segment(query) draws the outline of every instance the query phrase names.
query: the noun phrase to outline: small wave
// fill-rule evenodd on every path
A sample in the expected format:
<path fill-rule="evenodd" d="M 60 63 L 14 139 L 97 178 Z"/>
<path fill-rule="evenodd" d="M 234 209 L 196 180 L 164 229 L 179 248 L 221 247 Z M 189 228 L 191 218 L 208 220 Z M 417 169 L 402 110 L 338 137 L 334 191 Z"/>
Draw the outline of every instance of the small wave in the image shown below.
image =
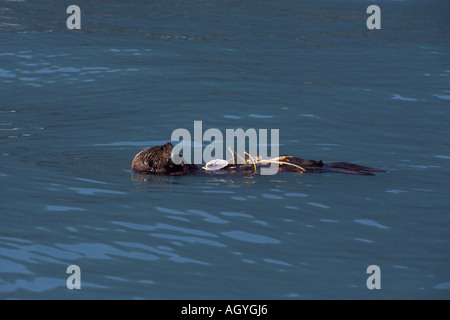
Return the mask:
<path fill-rule="evenodd" d="M 137 243 L 120 241 L 116 241 L 116 244 L 123 246 L 128 247 L 143 249 L 162 256 L 167 256 L 172 261 L 179 263 L 184 263 L 188 262 L 193 263 L 207 265 L 209 265 L 209 263 L 193 259 L 182 257 L 177 254 L 173 252 L 168 252 L 167 250 L 163 250 L 154 248 L 147 245 Z"/>
<path fill-rule="evenodd" d="M 52 206 L 47 206 L 47 210 L 54 211 L 85 211 L 85 209 L 76 207 L 61 206 L 57 206 L 51 205 Z"/>
<path fill-rule="evenodd" d="M 251 215 L 238 212 L 221 212 L 222 215 L 232 217 L 240 217 L 253 218 L 253 216 L 251 216 Z"/>
<path fill-rule="evenodd" d="M 88 258 L 107 260 L 113 259 L 112 255 L 113 256 L 119 256 L 141 260 L 152 261 L 160 259 L 156 255 L 140 252 L 128 252 L 112 247 L 112 246 L 99 243 L 81 243 L 79 244 L 57 244 L 56 246 L 61 248 L 70 252 L 76 253 Z"/>
<path fill-rule="evenodd" d="M 187 211 L 190 213 L 195 214 L 200 216 L 204 218 L 204 222 L 205 221 L 213 223 L 220 223 L 218 224 L 228 223 L 228 221 L 221 219 L 220 218 L 201 210 L 198 210 L 192 209 Z"/>
<path fill-rule="evenodd" d="M 376 227 L 382 229 L 389 229 L 389 227 L 382 225 L 372 220 L 366 219 L 356 219 L 355 222 L 365 225 Z"/>
<path fill-rule="evenodd" d="M 82 70 L 109 70 L 109 68 L 107 67 L 82 67 Z"/>
<path fill-rule="evenodd" d="M 188 234 L 200 236 L 211 237 L 218 237 L 211 233 L 200 230 L 174 226 L 166 224 L 161 223 L 157 223 L 155 226 L 151 226 L 133 223 L 117 221 L 113 221 L 112 223 L 118 225 L 126 227 L 134 230 L 143 231 L 165 230 L 173 231 Z"/>
<path fill-rule="evenodd" d="M 308 194 L 300 193 L 285 193 L 284 195 L 288 197 L 306 197 L 310 196 Z"/>
<path fill-rule="evenodd" d="M 126 194 L 125 192 L 110 190 L 103 189 L 87 188 L 72 188 L 74 187 L 68 189 L 76 191 L 80 194 L 87 195 L 92 195 L 96 193 L 115 194 Z"/>
<path fill-rule="evenodd" d="M 232 194 L 236 193 L 234 191 L 220 190 L 204 190 L 200 192 L 205 193 L 210 193 L 227 194 Z"/>
<path fill-rule="evenodd" d="M 181 215 L 185 215 L 188 213 L 181 211 L 172 209 L 161 207 L 155 207 L 156 210 L 162 212 L 172 214 Z"/>
<path fill-rule="evenodd" d="M 327 209 L 332 208 L 326 205 L 314 202 L 307 202 L 309 205 L 321 208 Z"/>
<path fill-rule="evenodd" d="M 238 119 L 243 119 L 239 116 L 231 115 L 224 115 L 224 118 L 229 119 L 237 120 Z"/>
<path fill-rule="evenodd" d="M 265 198 L 272 199 L 274 199 L 279 200 L 284 198 L 282 197 L 277 195 L 269 194 L 263 194 L 262 196 Z"/>
<path fill-rule="evenodd" d="M 450 156 L 442 155 L 435 155 L 434 157 L 442 159 L 450 160 Z"/>
<path fill-rule="evenodd" d="M 338 220 L 330 219 L 320 219 L 321 222 L 335 223 L 339 222 Z"/>
<path fill-rule="evenodd" d="M 366 239 L 362 238 L 353 238 L 353 240 L 354 240 L 367 243 L 373 243 L 373 241 L 371 240 Z"/>
<path fill-rule="evenodd" d="M 60 278 L 39 277 L 29 281 L 20 279 L 11 284 L 8 284 L 0 286 L 0 292 L 13 292 L 20 289 L 29 291 L 34 292 L 43 292 L 57 288 L 66 287 L 66 279 L 62 277 Z M 82 288 L 87 288 L 85 287 L 104 289 L 108 288 L 108 287 L 87 282 L 83 280 L 82 284 Z"/>
<path fill-rule="evenodd" d="M 391 99 L 395 100 L 410 101 L 416 101 L 419 100 L 414 98 L 410 98 L 402 97 L 402 96 L 397 94 L 393 94 L 393 97 Z"/>
<path fill-rule="evenodd" d="M 129 228 L 129 229 L 141 231 L 151 231 L 155 230 L 155 227 L 153 226 L 149 226 L 140 224 L 125 222 L 117 221 L 113 221 L 110 223 L 114 224 Z"/>
<path fill-rule="evenodd" d="M 402 190 L 398 190 L 392 189 L 394 190 L 387 190 L 384 192 L 397 194 L 404 193 L 408 192 L 409 191 Z"/>
<path fill-rule="evenodd" d="M 87 182 L 98 184 L 107 184 L 106 182 L 95 180 L 83 178 L 73 178 L 76 180 Z"/>
<path fill-rule="evenodd" d="M 267 115 L 253 114 L 248 115 L 253 118 L 262 119 L 274 118 L 274 116 L 272 115 Z"/>
<path fill-rule="evenodd" d="M 438 289 L 450 290 L 450 282 L 443 282 L 445 283 L 441 283 L 437 285 L 433 288 Z"/>
<path fill-rule="evenodd" d="M 198 237 L 176 235 L 163 233 L 151 233 L 150 236 L 158 238 L 173 240 L 176 240 L 193 244 L 199 243 L 217 247 L 225 247 L 227 246 L 223 244 L 216 241 L 211 240 Z"/>
<path fill-rule="evenodd" d="M 24 265 L 0 258 L 0 273 L 8 272 L 9 273 L 18 273 L 29 274 L 30 272 Z M 1 287 L 0 285 L 0 289 L 1 291 Z"/>
<path fill-rule="evenodd" d="M 280 241 L 276 239 L 265 236 L 260 235 L 246 232 L 242 231 L 232 231 L 228 232 L 222 232 L 221 234 L 227 237 L 251 243 L 266 244 L 276 244 L 280 243 Z"/>
<path fill-rule="evenodd" d="M 263 259 L 263 261 L 268 263 L 280 265 L 292 267 L 290 266 L 294 266 L 293 265 L 286 262 L 281 261 L 279 260 L 267 258 Z"/>
<path fill-rule="evenodd" d="M 445 100 L 450 100 L 450 95 L 443 95 L 435 94 L 432 96 L 435 96 L 440 99 Z"/>

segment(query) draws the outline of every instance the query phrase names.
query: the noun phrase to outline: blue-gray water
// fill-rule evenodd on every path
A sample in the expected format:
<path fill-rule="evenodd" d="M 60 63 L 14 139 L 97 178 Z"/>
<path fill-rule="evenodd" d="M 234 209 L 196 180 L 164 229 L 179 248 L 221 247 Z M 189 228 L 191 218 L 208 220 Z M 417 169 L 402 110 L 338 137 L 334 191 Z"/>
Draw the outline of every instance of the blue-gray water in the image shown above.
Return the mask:
<path fill-rule="evenodd" d="M 399 1 L 94 1 L 18 1 L 0 0 L 0 298 L 39 299 L 222 299 L 450 299 L 450 129 L 450 26 L 448 1 L 411 0 Z M 372 177 L 335 174 L 279 174 L 275 176 L 133 177 L 129 162 L 142 149 L 168 141 L 174 128 L 193 129 L 193 120 L 202 120 L 204 128 L 280 128 L 280 152 L 322 161 L 350 161 L 388 171 Z M 78 4 L 82 10 L 81 31 L 68 31 L 66 25 L 68 4 Z M 381 7 L 381 30 L 366 29 L 366 8 L 373 3 Z M 82 290 L 69 290 L 66 285 L 68 265 L 80 266 Z M 369 290 L 366 285 L 368 265 L 381 267 L 381 289 Z"/>

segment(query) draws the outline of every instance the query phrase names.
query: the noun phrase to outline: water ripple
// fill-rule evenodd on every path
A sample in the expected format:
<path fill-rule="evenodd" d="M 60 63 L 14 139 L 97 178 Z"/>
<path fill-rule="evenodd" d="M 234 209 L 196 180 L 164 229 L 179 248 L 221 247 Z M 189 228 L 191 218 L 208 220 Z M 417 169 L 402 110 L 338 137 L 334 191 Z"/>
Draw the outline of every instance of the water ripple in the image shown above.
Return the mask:
<path fill-rule="evenodd" d="M 307 202 L 309 205 L 321 208 L 327 209 L 331 208 L 329 206 L 322 204 L 314 202 Z"/>
<path fill-rule="evenodd" d="M 232 194 L 236 193 L 234 191 L 220 190 L 203 190 L 200 192 L 205 193 L 209 193 L 226 194 Z"/>
<path fill-rule="evenodd" d="M 367 243 L 373 243 L 373 241 L 371 240 L 366 239 L 362 238 L 353 238 L 353 240 L 354 240 Z"/>
<path fill-rule="evenodd" d="M 280 200 L 278 199 L 283 199 L 283 197 L 277 195 L 269 194 L 263 194 L 262 196 L 265 198 L 271 199 L 275 199 Z"/>
<path fill-rule="evenodd" d="M 439 99 L 446 100 L 450 100 L 450 95 L 443 95 L 436 94 L 432 95 L 435 96 L 439 98 Z"/>
<path fill-rule="evenodd" d="M 22 273 L 29 274 L 30 272 L 24 265 L 0 258 L 0 273 L 6 272 L 13 273 Z M 1 291 L 1 286 L 0 289 Z"/>
<path fill-rule="evenodd" d="M 390 193 L 399 194 L 408 192 L 409 191 L 401 190 L 387 190 L 384 192 Z"/>
<path fill-rule="evenodd" d="M 92 195 L 96 193 L 116 194 L 126 194 L 125 192 L 109 190 L 104 189 L 88 188 L 78 188 L 72 187 L 68 189 L 76 191 L 80 194 L 87 195 Z"/>
<path fill-rule="evenodd" d="M 293 266 L 293 265 L 286 262 L 281 261 L 279 260 L 266 258 L 262 260 L 268 263 L 280 265 L 286 266 L 290 266 L 289 267 Z"/>
<path fill-rule="evenodd" d="M 64 263 L 59 259 L 75 259 L 80 258 L 80 255 L 55 248 L 53 247 L 41 245 L 34 245 L 26 246 L 9 243 L 10 246 L 15 247 L 15 249 L 0 248 L 0 256 L 3 256 L 9 258 L 13 257 L 14 260 L 24 261 L 30 263 L 36 263 L 36 261 L 42 261 L 48 263 L 56 263 L 60 264 Z"/>
<path fill-rule="evenodd" d="M 332 219 L 331 219 L 321 219 L 318 221 L 332 223 L 336 223 L 340 221 Z"/>
<path fill-rule="evenodd" d="M 106 182 L 95 180 L 83 178 L 75 178 L 73 179 L 78 180 L 80 181 L 93 183 L 98 184 L 107 184 Z"/>
<path fill-rule="evenodd" d="M 365 225 L 376 227 L 382 229 L 389 229 L 389 227 L 382 225 L 372 220 L 366 219 L 356 219 L 355 222 Z"/>
<path fill-rule="evenodd" d="M 111 223 L 125 227 L 129 228 L 129 229 L 141 231 L 146 231 L 155 230 L 156 228 L 152 226 L 150 226 L 139 224 L 126 222 L 116 221 L 111 221 Z"/>
<path fill-rule="evenodd" d="M 435 155 L 434 157 L 443 159 L 450 160 L 450 156 L 444 155 Z"/>
<path fill-rule="evenodd" d="M 187 211 L 190 213 L 192 213 L 200 216 L 204 218 L 204 222 L 205 221 L 213 223 L 217 223 L 221 224 L 224 223 L 228 223 L 228 221 L 227 221 L 201 210 L 196 210 L 192 209 Z"/>
<path fill-rule="evenodd" d="M 65 280 L 54 278 L 39 277 L 34 279 L 33 281 L 29 281 L 21 279 L 17 280 L 13 283 L 0 286 L 0 292 L 10 292 L 15 291 L 18 289 L 23 289 L 34 292 L 42 292 L 53 289 L 58 287 L 62 287 L 66 285 Z"/>
<path fill-rule="evenodd" d="M 238 212 L 221 212 L 222 215 L 233 217 L 238 217 L 253 218 L 253 216 L 251 216 L 251 215 Z"/>
<path fill-rule="evenodd" d="M 76 207 L 61 206 L 57 206 L 53 205 L 51 206 L 47 206 L 47 210 L 54 211 L 85 211 L 85 209 Z"/>
<path fill-rule="evenodd" d="M 66 288 L 66 279 L 64 278 L 37 277 L 30 281 L 25 280 L 21 279 L 17 280 L 13 283 L 0 286 L 0 292 L 13 292 L 19 289 L 27 290 L 33 292 L 43 292 L 57 288 Z M 108 287 L 87 282 L 83 280 L 82 287 L 100 288 L 103 289 Z"/>
<path fill-rule="evenodd" d="M 222 232 L 221 234 L 227 237 L 251 243 L 266 244 L 276 244 L 280 243 L 280 241 L 276 239 L 265 236 L 260 235 L 246 232 L 242 231 L 232 231 L 228 232 Z"/>
<path fill-rule="evenodd" d="M 153 233 L 149 235 L 158 238 L 173 240 L 177 240 L 190 243 L 192 244 L 199 243 L 219 247 L 227 247 L 224 244 L 214 241 L 197 237 L 190 237 L 177 235 L 169 234 L 155 233 Z"/>
<path fill-rule="evenodd" d="M 184 215 L 188 213 L 181 211 L 168 208 L 160 207 L 155 207 L 156 210 L 162 212 L 171 214 Z"/>
<path fill-rule="evenodd" d="M 393 94 L 393 97 L 391 99 L 395 100 L 410 101 L 416 101 L 419 100 L 414 98 L 410 98 L 402 97 L 402 96 L 397 94 Z"/>
<path fill-rule="evenodd" d="M 117 221 L 112 221 L 112 223 L 122 226 L 127 227 L 134 230 L 145 231 L 152 231 L 160 229 L 180 232 L 182 233 L 208 237 L 217 237 L 217 235 L 204 231 L 200 230 L 187 228 L 183 227 L 178 227 L 166 224 L 161 223 L 157 223 L 155 226 L 151 226 L 133 223 Z"/>
<path fill-rule="evenodd" d="M 450 290 L 450 282 L 445 282 L 441 283 L 435 286 L 434 288 L 437 289 L 441 289 Z"/>
<path fill-rule="evenodd" d="M 115 248 L 109 245 L 98 243 L 81 243 L 79 244 L 56 244 L 56 246 L 61 248 L 70 252 L 74 252 L 81 255 L 89 258 L 100 259 L 112 259 L 111 255 L 112 256 L 118 256 L 129 257 L 141 260 L 157 260 L 160 258 L 154 255 L 137 252 L 125 252 L 121 250 Z"/>
<path fill-rule="evenodd" d="M 284 195 L 288 197 L 306 197 L 310 196 L 308 194 L 300 193 L 285 193 Z"/>
<path fill-rule="evenodd" d="M 117 241 L 114 243 L 127 247 L 138 248 L 146 250 L 163 256 L 167 256 L 170 257 L 170 260 L 175 262 L 182 263 L 188 262 L 206 265 L 209 265 L 209 263 L 193 259 L 182 257 L 172 252 L 168 252 L 164 250 L 154 248 L 150 246 L 138 243 L 131 242 Z"/>
<path fill-rule="evenodd" d="M 240 116 L 232 115 L 224 115 L 224 118 L 229 119 L 238 120 L 236 119 L 241 119 L 241 118 Z"/>
<path fill-rule="evenodd" d="M 253 114 L 248 115 L 253 118 L 262 119 L 274 118 L 274 116 L 272 115 L 267 115 Z"/>

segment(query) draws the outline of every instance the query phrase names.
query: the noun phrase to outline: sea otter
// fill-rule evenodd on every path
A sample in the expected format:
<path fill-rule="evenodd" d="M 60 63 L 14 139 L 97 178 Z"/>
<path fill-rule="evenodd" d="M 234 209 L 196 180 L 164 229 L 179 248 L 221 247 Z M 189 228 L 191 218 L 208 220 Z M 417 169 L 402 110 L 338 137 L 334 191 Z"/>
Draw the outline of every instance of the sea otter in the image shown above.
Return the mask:
<path fill-rule="evenodd" d="M 267 162 L 256 161 L 252 159 L 248 159 L 246 164 L 236 164 L 235 161 L 226 165 L 219 170 L 204 170 L 204 167 L 187 163 L 179 154 L 180 164 L 175 164 L 171 157 L 173 146 L 169 141 L 161 146 L 157 146 L 146 149 L 138 153 L 134 158 L 131 165 L 132 170 L 139 173 L 148 174 L 173 175 L 224 173 L 237 173 L 246 174 L 259 173 L 262 166 L 268 166 Z M 375 175 L 371 172 L 386 172 L 378 169 L 345 162 L 338 162 L 325 164 L 321 161 L 307 160 L 291 156 L 279 156 L 276 161 L 279 165 L 278 171 L 284 171 L 302 173 L 316 173 L 335 172 L 347 174 L 362 175 Z"/>

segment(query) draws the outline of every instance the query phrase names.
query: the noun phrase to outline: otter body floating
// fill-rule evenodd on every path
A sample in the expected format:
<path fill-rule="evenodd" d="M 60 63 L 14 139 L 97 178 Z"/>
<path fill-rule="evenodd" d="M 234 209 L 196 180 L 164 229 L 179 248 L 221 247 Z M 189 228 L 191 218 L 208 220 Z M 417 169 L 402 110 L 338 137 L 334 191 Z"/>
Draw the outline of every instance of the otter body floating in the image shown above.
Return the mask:
<path fill-rule="evenodd" d="M 323 163 L 322 161 L 309 160 L 287 155 L 283 155 L 270 159 L 265 160 L 259 157 L 254 157 L 247 153 L 248 159 L 245 159 L 232 150 L 230 151 L 234 157 L 230 160 L 215 159 L 209 162 L 203 167 L 195 164 L 191 164 L 180 156 L 175 163 L 171 156 L 173 145 L 169 142 L 161 146 L 157 146 L 149 148 L 138 153 L 134 158 L 131 165 L 132 170 L 139 173 L 148 174 L 171 175 L 184 175 L 189 174 L 193 175 L 210 174 L 210 171 L 217 171 L 226 172 L 230 174 L 240 174 L 249 175 L 261 173 L 260 169 L 267 165 L 278 164 L 278 172 L 309 173 L 329 173 L 333 172 L 346 174 L 359 175 L 374 175 L 374 172 L 385 172 L 382 170 L 346 162 Z M 236 163 L 235 154 L 242 160 L 242 163 Z"/>

